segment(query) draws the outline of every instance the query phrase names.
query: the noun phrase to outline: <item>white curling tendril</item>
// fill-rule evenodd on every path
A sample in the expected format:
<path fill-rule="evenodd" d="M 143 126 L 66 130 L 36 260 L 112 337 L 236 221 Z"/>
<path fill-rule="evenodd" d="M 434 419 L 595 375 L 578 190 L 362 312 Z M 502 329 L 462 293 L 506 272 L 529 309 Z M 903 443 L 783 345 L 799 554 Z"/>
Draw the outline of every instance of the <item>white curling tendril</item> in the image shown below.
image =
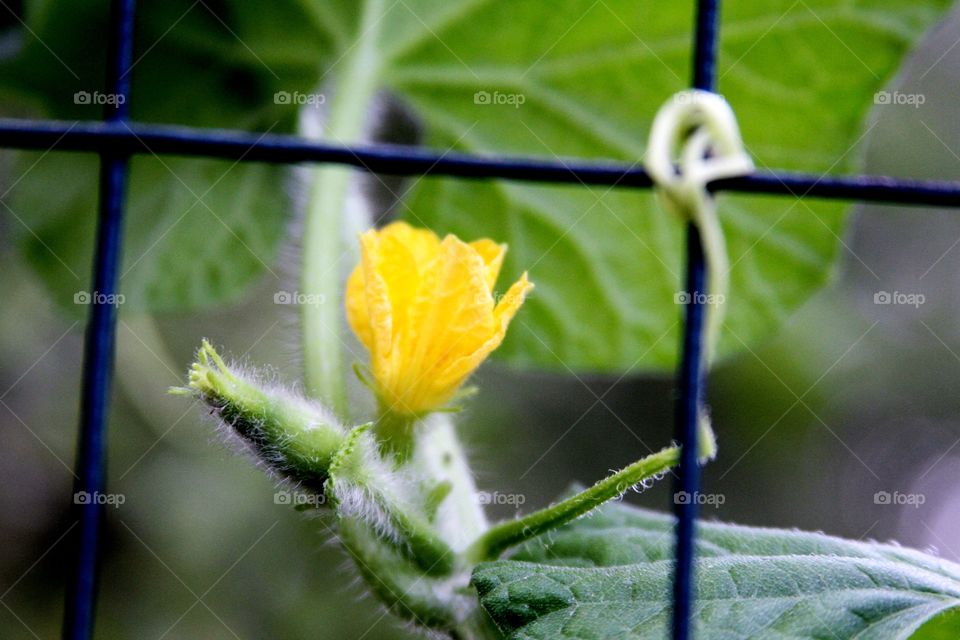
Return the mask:
<path fill-rule="evenodd" d="M 696 225 L 700 233 L 708 268 L 708 287 L 711 303 L 708 308 L 706 344 L 704 354 L 707 364 L 712 359 L 723 318 L 723 308 L 729 286 L 729 262 L 725 242 L 713 198 L 706 188 L 710 181 L 747 174 L 754 170 L 753 162 L 744 150 L 737 122 L 729 104 L 719 95 L 699 90 L 690 90 L 676 94 L 658 112 L 653 122 L 644 164 L 655 185 L 661 203 L 669 212 Z"/>

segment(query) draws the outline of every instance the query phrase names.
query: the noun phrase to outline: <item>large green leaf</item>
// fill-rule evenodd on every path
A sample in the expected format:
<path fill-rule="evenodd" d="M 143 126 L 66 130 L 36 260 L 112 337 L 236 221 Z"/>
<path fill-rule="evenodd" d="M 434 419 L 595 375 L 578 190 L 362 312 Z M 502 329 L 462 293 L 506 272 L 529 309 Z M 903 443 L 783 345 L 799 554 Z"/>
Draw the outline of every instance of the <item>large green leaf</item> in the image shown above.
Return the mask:
<path fill-rule="evenodd" d="M 738 640 L 750 638 L 864 640 L 960 638 L 960 566 L 899 546 L 849 541 L 815 533 L 746 527 L 716 523 L 701 523 L 698 530 L 697 597 L 694 612 L 696 638 Z M 662 638 L 668 633 L 671 606 L 673 518 L 622 504 L 611 504 L 553 534 L 547 541 L 529 543 L 508 560 L 482 564 L 475 569 L 474 582 L 484 607 L 508 638 L 576 638 L 580 640 Z"/>
<path fill-rule="evenodd" d="M 134 117 L 145 120 L 284 131 L 293 127 L 294 107 L 272 104 L 274 91 L 304 91 L 319 85 L 336 93 L 371 79 L 344 72 L 360 41 L 371 40 L 373 84 L 399 97 L 422 123 L 427 144 L 464 151 L 639 161 L 655 109 L 688 83 L 693 11 L 689 4 L 647 0 L 513 0 L 302 1 L 269 7 L 227 0 L 215 3 L 149 3 L 138 19 L 138 62 L 134 74 Z M 503 280 L 528 270 L 537 287 L 498 355 L 514 363 L 552 368 L 572 367 L 607 371 L 670 366 L 675 360 L 679 311 L 673 302 L 682 277 L 683 225 L 658 210 L 650 194 L 586 186 L 548 187 L 495 182 L 429 179 L 418 182 L 400 210 L 410 220 L 467 237 L 489 236 L 511 244 Z M 890 1 L 780 0 L 725 5 L 718 86 L 738 112 L 746 143 L 759 165 L 827 173 L 852 170 L 871 97 L 897 70 L 904 56 L 941 14 L 949 0 Z M 719 346 L 726 353 L 768 334 L 830 276 L 843 228 L 844 206 L 779 198 L 724 196 L 720 206 L 733 266 L 727 321 L 733 334 Z M 211 248 L 200 256 L 182 251 L 196 231 L 188 225 L 132 225 L 133 245 L 154 246 L 148 255 L 126 252 L 144 276 L 123 284 L 129 298 L 153 309 L 212 304 L 234 295 L 272 259 L 280 233 L 264 233 L 258 251 L 235 251 L 228 239 L 234 226 L 280 228 L 288 208 L 278 175 L 239 165 L 229 170 L 239 184 L 263 184 L 240 201 L 226 188 L 206 203 L 225 223 L 206 226 Z M 72 92 L 97 86 L 103 55 L 89 55 L 89 34 L 102 29 L 107 7 L 100 3 L 45 2 L 29 13 L 33 37 L 3 80 L 7 94 L 56 118 L 96 117 L 96 110 L 72 105 Z M 59 197 L 48 188 L 58 168 L 44 158 L 14 190 L 13 207 L 34 233 L 21 234 L 36 266 L 58 292 L 75 288 L 60 260 L 77 273 L 87 273 L 94 192 L 91 184 L 81 197 Z M 135 185 L 131 216 L 173 221 L 184 212 Z M 199 295 L 182 296 L 164 278 L 191 278 Z M 86 242 L 86 249 L 60 256 L 36 248 Z M 163 183 L 148 190 L 180 191 L 176 177 L 152 172 Z M 185 162 L 175 173 L 210 178 L 200 166 Z M 31 224 L 43 195 L 45 225 Z M 364 7 L 374 7 L 376 18 L 361 26 Z M 214 275 L 218 265 L 237 273 L 232 279 Z M 17 198 L 25 190 L 35 190 L 37 197 Z"/>
<path fill-rule="evenodd" d="M 144 155 L 132 161 L 120 286 L 128 308 L 161 311 L 197 308 L 237 298 L 255 278 L 276 275 L 275 258 L 291 208 L 284 170 L 266 165 Z M 275 91 L 306 91 L 317 81 L 317 60 L 327 58 L 327 38 L 297 5 L 279 6 L 264 15 L 246 2 L 225 9 L 219 3 L 146 3 L 137 16 L 137 46 L 133 71 L 132 118 L 142 121 L 282 132 L 294 130 L 295 106 L 273 103 Z M 88 290 L 97 205 L 97 161 L 89 155 L 61 154 L 54 151 L 18 154 L 2 212 L 16 219 L 10 224 L 26 257 L 50 289 L 56 302 L 74 310 L 73 294 Z M 0 89 L 5 97 L 1 114 L 66 119 L 99 119 L 101 106 L 76 103 L 74 94 L 103 92 L 104 48 L 90 48 L 89 41 L 103 38 L 110 4 L 102 0 L 94 2 L 50 2 L 29 4 L 23 48 L 15 59 L 4 61 Z"/>
<path fill-rule="evenodd" d="M 213 301 L 239 297 L 248 283 L 268 269 L 276 277 L 276 267 L 269 265 L 283 232 L 284 203 L 275 190 L 277 170 L 259 164 L 237 168 L 225 161 L 138 157 L 132 160 L 130 189 L 133 194 L 127 213 L 124 265 L 120 273 L 120 287 L 130 308 L 162 311 L 201 307 Z M 28 260 L 48 284 L 57 303 L 73 307 L 75 293 L 88 290 L 92 249 L 96 203 L 90 188 L 98 180 L 96 164 L 91 158 L 51 153 L 41 160 L 43 179 L 56 186 L 59 206 L 51 207 L 49 189 L 30 188 L 20 191 L 13 207 L 21 221 L 21 246 Z M 35 153 L 25 157 L 36 161 Z"/>
<path fill-rule="evenodd" d="M 429 27 L 404 42 L 386 74 L 388 84 L 407 99 L 423 119 L 432 145 L 488 154 L 503 152 L 565 157 L 641 159 L 653 114 L 671 93 L 688 85 L 693 11 L 690 4 L 630 0 L 497 3 L 467 0 L 441 3 L 398 3 L 390 14 L 401 17 L 415 10 Z M 502 183 L 470 185 L 451 181 L 424 181 L 410 204 L 409 218 L 466 236 L 488 235 L 511 244 L 504 276 L 514 277 L 527 268 L 537 287 L 498 355 L 519 364 L 611 370 L 669 366 L 676 360 L 679 310 L 673 300 L 682 283 L 683 225 L 665 216 L 648 193 L 610 192 L 605 188 L 551 188 Z M 758 165 L 823 173 L 855 169 L 856 147 L 873 96 L 898 68 L 904 55 L 949 3 L 938 0 L 906 3 L 778 0 L 724 4 L 718 86 L 738 114 L 746 144 Z M 795 202 L 790 199 L 723 197 L 719 206 L 733 265 L 728 310 L 728 328 L 739 337 L 721 340 L 720 351 L 727 354 L 768 334 L 829 278 L 843 232 L 843 205 Z M 477 91 L 524 96 L 522 106 L 474 104 Z"/>

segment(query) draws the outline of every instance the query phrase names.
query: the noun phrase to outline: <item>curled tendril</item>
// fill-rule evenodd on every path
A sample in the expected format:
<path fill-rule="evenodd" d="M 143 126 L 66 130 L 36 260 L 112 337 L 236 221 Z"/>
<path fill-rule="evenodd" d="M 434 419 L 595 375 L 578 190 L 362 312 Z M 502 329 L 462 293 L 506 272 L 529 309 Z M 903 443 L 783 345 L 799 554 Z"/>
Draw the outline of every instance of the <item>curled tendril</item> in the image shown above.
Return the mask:
<path fill-rule="evenodd" d="M 751 173 L 755 167 L 744 149 L 736 119 L 728 103 L 721 96 L 705 91 L 691 90 L 676 94 L 658 112 L 653 122 L 645 160 L 645 167 L 653 180 L 662 206 L 673 214 L 696 225 L 700 232 L 709 269 L 709 312 L 705 356 L 708 362 L 712 359 L 723 318 L 723 308 L 729 284 L 729 262 L 722 230 L 708 185 L 711 181 Z"/>

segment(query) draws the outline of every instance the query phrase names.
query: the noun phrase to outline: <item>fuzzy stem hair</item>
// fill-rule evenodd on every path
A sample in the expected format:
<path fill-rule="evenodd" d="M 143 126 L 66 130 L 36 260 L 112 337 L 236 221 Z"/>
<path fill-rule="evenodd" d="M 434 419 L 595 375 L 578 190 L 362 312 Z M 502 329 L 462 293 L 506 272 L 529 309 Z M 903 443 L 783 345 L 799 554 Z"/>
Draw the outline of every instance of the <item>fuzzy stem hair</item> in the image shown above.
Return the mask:
<path fill-rule="evenodd" d="M 173 387 L 170 393 L 195 396 L 209 406 L 217 416 L 248 444 L 255 455 L 271 469 L 312 491 L 322 493 L 334 456 L 346 440 L 347 431 L 318 403 L 295 395 L 284 389 L 263 384 L 254 377 L 226 364 L 210 343 L 204 340 L 190 371 L 188 387 Z"/>

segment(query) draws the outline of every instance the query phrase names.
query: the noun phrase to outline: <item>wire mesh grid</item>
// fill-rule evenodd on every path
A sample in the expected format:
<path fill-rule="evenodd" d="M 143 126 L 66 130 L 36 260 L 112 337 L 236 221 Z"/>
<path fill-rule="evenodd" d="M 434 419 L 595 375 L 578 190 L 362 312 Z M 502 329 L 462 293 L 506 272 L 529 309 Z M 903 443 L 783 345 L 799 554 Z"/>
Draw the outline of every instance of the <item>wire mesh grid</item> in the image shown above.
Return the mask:
<path fill-rule="evenodd" d="M 600 185 L 622 188 L 649 188 L 654 185 L 645 170 L 626 164 L 474 156 L 398 146 L 338 146 L 289 135 L 262 135 L 240 132 L 129 123 L 130 74 L 133 58 L 134 0 L 112 0 L 106 76 L 108 91 L 125 99 L 106 104 L 103 122 L 69 122 L 0 119 L 0 148 L 95 152 L 100 155 L 99 208 L 92 290 L 103 293 L 105 299 L 117 292 L 129 157 L 141 153 L 184 155 L 284 164 L 305 162 L 349 165 L 374 173 Z M 718 180 L 709 185 L 710 190 L 923 205 L 960 207 L 960 183 L 906 180 L 877 176 L 832 177 L 776 172 L 758 172 L 748 176 Z M 105 487 L 107 417 L 115 350 L 116 305 L 93 301 L 86 329 L 82 378 L 79 444 L 75 492 L 102 493 Z M 700 475 L 696 457 L 698 408 L 706 390 L 701 354 L 705 305 L 695 297 L 685 308 L 674 437 L 683 450 L 674 489 L 693 495 L 699 491 Z M 79 524 L 66 598 L 62 637 L 79 640 L 93 637 L 99 557 L 100 528 L 105 506 L 92 502 L 74 506 Z M 672 623 L 672 637 L 676 640 L 691 638 L 691 611 L 695 596 L 693 583 L 696 501 L 679 501 L 673 507 L 676 517 Z M 715 88 L 717 43 L 719 32 L 719 0 L 697 0 L 693 48 L 692 88 L 711 91 Z M 704 291 L 708 276 L 699 234 L 692 224 L 687 228 L 686 291 Z"/>

